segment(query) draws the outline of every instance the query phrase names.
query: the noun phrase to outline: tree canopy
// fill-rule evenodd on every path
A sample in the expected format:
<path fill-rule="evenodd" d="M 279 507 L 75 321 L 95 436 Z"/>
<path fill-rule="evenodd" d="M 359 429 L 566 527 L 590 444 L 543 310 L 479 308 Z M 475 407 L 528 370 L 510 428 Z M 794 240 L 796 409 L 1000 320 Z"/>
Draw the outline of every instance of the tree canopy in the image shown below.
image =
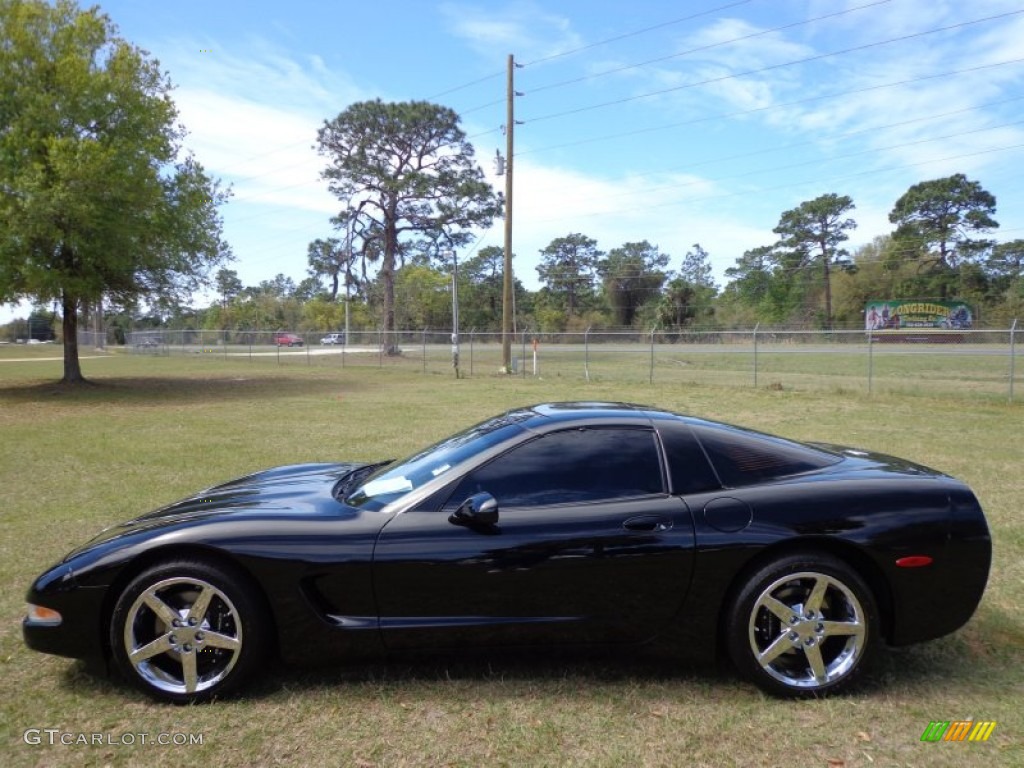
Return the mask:
<path fill-rule="evenodd" d="M 682 259 L 680 270 L 668 283 L 663 292 L 657 307 L 656 318 L 659 325 L 668 328 L 678 328 L 709 321 L 714 314 L 714 300 L 718 292 L 713 279 L 709 253 L 698 243 L 695 243 Z"/>
<path fill-rule="evenodd" d="M 581 299 L 587 299 L 593 292 L 594 274 L 599 260 L 604 254 L 597 249 L 597 241 L 580 233 L 574 233 L 552 240 L 540 253 L 542 258 L 537 270 L 541 280 L 570 316 L 574 315 L 578 311 Z"/>
<path fill-rule="evenodd" d="M 657 297 L 666 279 L 665 269 L 670 256 L 659 252 L 658 247 L 643 241 L 625 244 L 609 251 L 607 257 L 597 262 L 597 271 L 603 281 L 606 294 L 612 309 L 615 323 L 622 326 L 632 326 L 644 304 Z"/>
<path fill-rule="evenodd" d="M 365 257 L 381 261 L 379 275 L 383 289 L 383 330 L 395 331 L 395 280 L 396 260 L 405 249 L 438 250 L 468 243 L 472 227 L 487 227 L 501 211 L 501 200 L 485 180 L 474 158 L 474 150 L 459 127 L 457 113 L 446 107 L 425 102 L 386 103 L 379 100 L 354 103 L 320 128 L 318 135 L 318 151 L 329 159 L 327 168 L 321 173 L 332 191 L 346 206 L 334 219 L 335 226 L 348 232 Z"/>
<path fill-rule="evenodd" d="M 888 217 L 897 228 L 894 235 L 897 239 L 919 247 L 923 251 L 933 253 L 937 261 L 949 267 L 956 267 L 961 258 L 968 258 L 991 243 L 987 240 L 972 240 L 971 234 L 986 232 L 999 226 L 992 217 L 996 208 L 996 199 L 976 181 L 970 181 L 963 173 L 948 177 L 922 182 L 914 185 L 898 199 Z"/>
<path fill-rule="evenodd" d="M 144 52 L 117 36 L 116 26 L 96 8 L 82 11 L 71 0 L 59 0 L 53 5 L 37 0 L 0 0 L 0 141 L 0 302 L 31 298 L 40 303 L 59 301 L 63 310 L 64 382 L 82 381 L 77 342 L 78 310 L 107 300 L 115 305 L 128 305 L 147 295 L 171 303 L 195 290 L 211 268 L 230 257 L 223 241 L 217 207 L 228 195 L 182 147 L 185 131 L 178 123 L 168 79 Z"/>
<path fill-rule="evenodd" d="M 826 327 L 830 327 L 833 321 L 831 275 L 832 262 L 848 254 L 837 247 L 849 238 L 848 231 L 856 227 L 856 222 L 851 218 L 844 218 L 855 207 L 850 197 L 830 193 L 802 203 L 795 208 L 784 212 L 773 231 L 781 236 L 775 248 L 788 252 L 792 268 L 813 267 L 817 265 L 821 270 L 824 295 L 824 318 Z"/>

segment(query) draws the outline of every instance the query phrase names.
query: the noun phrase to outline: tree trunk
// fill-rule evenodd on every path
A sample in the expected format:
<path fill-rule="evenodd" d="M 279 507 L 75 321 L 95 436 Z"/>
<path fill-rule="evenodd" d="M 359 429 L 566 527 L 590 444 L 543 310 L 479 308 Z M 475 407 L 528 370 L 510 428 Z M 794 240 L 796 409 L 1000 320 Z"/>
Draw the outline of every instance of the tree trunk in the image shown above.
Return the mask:
<path fill-rule="evenodd" d="M 827 253 L 823 259 L 823 271 L 825 295 L 826 315 L 826 329 L 831 330 L 833 325 L 832 308 L 832 297 L 830 277 L 829 260 Z"/>
<path fill-rule="evenodd" d="M 77 299 L 65 291 L 62 296 L 63 314 L 62 324 L 64 356 L 64 372 L 62 383 L 69 384 L 76 384 L 85 383 L 86 380 L 82 374 L 79 360 L 77 335 L 78 319 L 77 315 L 78 303 Z"/>
<path fill-rule="evenodd" d="M 389 216 L 385 224 L 384 250 L 380 274 L 383 284 L 384 299 L 383 303 L 384 345 L 386 355 L 398 355 L 402 353 L 395 340 L 395 297 L 394 290 L 395 258 L 398 247 L 398 235 L 394 222 L 394 212 L 389 210 Z"/>

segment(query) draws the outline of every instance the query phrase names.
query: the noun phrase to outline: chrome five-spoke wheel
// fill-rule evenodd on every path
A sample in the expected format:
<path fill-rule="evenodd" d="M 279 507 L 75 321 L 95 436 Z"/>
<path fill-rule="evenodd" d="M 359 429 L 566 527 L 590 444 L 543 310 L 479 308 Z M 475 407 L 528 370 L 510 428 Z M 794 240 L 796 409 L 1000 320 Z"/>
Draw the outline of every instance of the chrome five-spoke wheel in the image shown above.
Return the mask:
<path fill-rule="evenodd" d="M 732 611 L 728 638 L 730 653 L 741 672 L 765 689 L 777 694 L 793 696 L 811 696 L 834 692 L 848 685 L 862 666 L 874 642 L 877 620 L 872 594 L 860 577 L 843 562 L 825 555 L 807 554 L 786 557 L 764 567 L 749 580 L 739 594 Z"/>
<path fill-rule="evenodd" d="M 151 569 L 137 577 L 123 592 L 114 611 L 111 633 L 116 662 L 129 679 L 157 698 L 177 702 L 201 701 L 226 692 L 240 682 L 261 652 L 263 630 L 259 625 L 259 612 L 241 580 L 233 574 L 207 564 L 198 563 L 171 563 Z"/>

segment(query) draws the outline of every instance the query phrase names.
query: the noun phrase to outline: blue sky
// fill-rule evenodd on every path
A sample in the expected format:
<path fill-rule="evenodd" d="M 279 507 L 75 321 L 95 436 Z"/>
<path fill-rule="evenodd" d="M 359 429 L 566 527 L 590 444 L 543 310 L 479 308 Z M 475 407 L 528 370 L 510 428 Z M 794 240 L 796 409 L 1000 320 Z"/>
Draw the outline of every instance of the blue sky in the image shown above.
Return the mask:
<path fill-rule="evenodd" d="M 916 182 L 963 172 L 997 196 L 998 240 L 1024 239 L 1024 1 L 999 0 L 760 0 L 476 2 L 317 2 L 110 0 L 100 4 L 126 38 L 157 57 L 176 87 L 173 95 L 192 150 L 209 172 L 233 187 L 234 197 L 224 208 L 225 235 L 237 259 L 232 265 L 247 286 L 283 273 L 298 281 L 305 276 L 307 243 L 334 234 L 328 220 L 341 206 L 318 177 L 326 162 L 313 148 L 317 127 L 357 100 L 429 100 L 455 108 L 491 183 L 503 189 L 503 178 L 494 176 L 490 159 L 504 143 L 506 60 L 516 58 L 516 101 L 514 231 L 516 277 L 536 289 L 538 251 L 555 238 L 578 231 L 596 239 L 602 251 L 645 238 L 670 255 L 673 269 L 695 242 L 709 251 L 718 281 L 744 250 L 772 243 L 781 212 L 831 191 L 853 198 L 858 226 L 848 244 L 854 248 L 892 230 L 887 216 L 897 198 Z M 474 246 L 502 245 L 501 221 Z"/>

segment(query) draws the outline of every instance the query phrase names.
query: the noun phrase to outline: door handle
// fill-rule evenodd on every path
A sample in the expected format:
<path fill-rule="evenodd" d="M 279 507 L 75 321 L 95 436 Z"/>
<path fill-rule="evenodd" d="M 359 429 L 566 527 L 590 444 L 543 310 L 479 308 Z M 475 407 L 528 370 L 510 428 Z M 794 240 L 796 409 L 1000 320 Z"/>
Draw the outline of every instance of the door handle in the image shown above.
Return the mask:
<path fill-rule="evenodd" d="M 673 527 L 673 522 L 671 518 L 659 515 L 648 514 L 634 517 L 627 519 L 623 524 L 624 528 L 631 531 L 646 532 L 663 532 L 669 530 Z"/>

